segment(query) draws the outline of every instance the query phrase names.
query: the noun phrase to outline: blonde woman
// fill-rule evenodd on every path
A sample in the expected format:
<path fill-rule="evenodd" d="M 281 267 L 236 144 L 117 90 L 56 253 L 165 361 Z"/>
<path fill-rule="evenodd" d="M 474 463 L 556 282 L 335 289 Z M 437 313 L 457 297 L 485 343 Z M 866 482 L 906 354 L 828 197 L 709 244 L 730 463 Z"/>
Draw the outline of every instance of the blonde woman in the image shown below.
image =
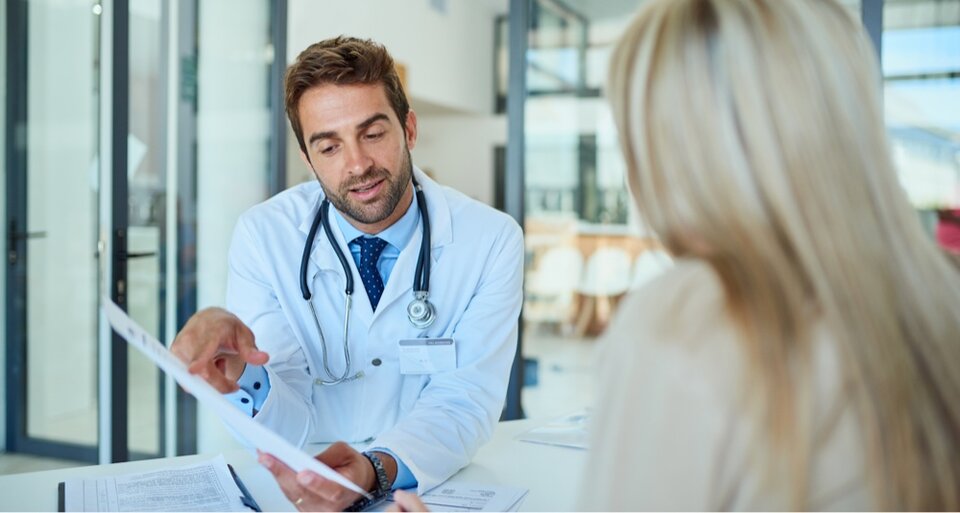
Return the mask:
<path fill-rule="evenodd" d="M 921 228 L 897 183 L 885 139 L 876 57 L 860 26 L 833 0 L 650 0 L 626 31 L 612 58 L 609 95 L 629 170 L 628 183 L 639 209 L 679 261 L 675 267 L 625 300 L 603 341 L 602 387 L 580 509 L 617 510 L 833 509 L 960 510 L 960 277 Z M 419 511 L 425 508 L 412 494 L 398 494 L 396 510 Z"/>
<path fill-rule="evenodd" d="M 606 510 L 833 509 L 958 510 L 960 503 L 960 283 L 957 271 L 924 232 L 898 184 L 886 143 L 876 56 L 859 23 L 833 0 L 653 0 L 646 3 L 617 46 L 610 64 L 609 96 L 628 167 L 628 185 L 644 218 L 678 259 L 679 265 L 626 300 L 604 339 L 600 404 L 581 508 Z"/>

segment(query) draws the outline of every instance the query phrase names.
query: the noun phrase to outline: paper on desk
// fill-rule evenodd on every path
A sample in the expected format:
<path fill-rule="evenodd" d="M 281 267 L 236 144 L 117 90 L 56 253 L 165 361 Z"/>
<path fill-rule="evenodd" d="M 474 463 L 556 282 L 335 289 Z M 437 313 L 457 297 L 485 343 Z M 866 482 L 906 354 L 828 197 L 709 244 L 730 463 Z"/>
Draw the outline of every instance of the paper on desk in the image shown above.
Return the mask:
<path fill-rule="evenodd" d="M 419 497 L 429 509 L 435 511 L 517 511 L 529 490 L 519 488 L 495 485 L 486 485 L 471 483 L 445 482 Z M 382 503 L 371 511 L 385 511 L 393 503 L 392 499 Z"/>
<path fill-rule="evenodd" d="M 111 512 L 124 511 L 136 512 L 143 511 L 243 511 L 247 510 L 240 497 L 242 493 L 230 474 L 223 456 L 219 456 L 202 463 L 125 475 L 83 479 L 69 479 L 64 482 L 64 511 L 71 512 L 107 511 Z"/>
<path fill-rule="evenodd" d="M 591 417 L 590 409 L 585 409 L 557 419 L 542 426 L 536 427 L 518 435 L 517 439 L 521 441 L 580 449 L 589 449 L 589 436 L 588 427 Z"/>
<path fill-rule="evenodd" d="M 226 399 L 223 395 L 204 380 L 188 372 L 186 365 L 170 352 L 158 341 L 144 330 L 114 303 L 105 296 L 103 302 L 105 313 L 112 328 L 131 345 L 136 347 L 206 407 L 217 413 L 226 424 L 230 426 L 251 445 L 278 458 L 295 471 L 309 470 L 346 488 L 368 497 L 370 496 L 358 486 L 316 459 L 300 450 L 278 435 L 243 413 Z"/>

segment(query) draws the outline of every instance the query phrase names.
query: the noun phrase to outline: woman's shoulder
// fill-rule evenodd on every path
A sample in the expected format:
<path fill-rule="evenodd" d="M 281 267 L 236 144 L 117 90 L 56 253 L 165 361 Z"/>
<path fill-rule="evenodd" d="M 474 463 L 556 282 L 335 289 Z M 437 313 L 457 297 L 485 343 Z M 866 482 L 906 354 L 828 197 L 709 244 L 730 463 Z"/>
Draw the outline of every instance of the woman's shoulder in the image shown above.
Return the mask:
<path fill-rule="evenodd" d="M 746 412 L 751 411 L 747 402 L 750 371 L 741 332 L 728 312 L 723 285 L 718 275 L 707 262 L 680 259 L 676 266 L 624 299 L 602 341 L 598 370 L 611 404 L 600 410 L 610 418 L 629 416 L 628 425 L 635 426 L 661 416 L 670 420 L 669 427 L 650 435 L 678 439 L 701 448 L 696 457 L 703 459 L 718 458 L 715 468 L 719 473 L 703 477 L 703 503 L 686 509 L 722 509 L 728 497 L 714 494 L 729 488 L 739 491 L 737 506 L 774 509 L 789 503 L 789 494 L 781 488 L 762 487 L 762 472 L 748 460 L 758 427 Z M 813 418 L 826 449 L 816 452 L 814 463 L 821 472 L 813 487 L 816 504 L 829 506 L 863 499 L 857 458 L 862 456 L 856 440 L 856 421 L 846 399 L 837 349 L 829 330 L 819 324 L 815 326 L 813 370 L 817 406 Z M 661 448 L 637 445 L 635 459 Z M 678 448 L 671 457 L 680 458 L 689 456 Z M 634 504 L 649 504 L 646 498 L 636 497 Z M 837 491 L 851 482 L 853 489 Z"/>
<path fill-rule="evenodd" d="M 698 346 L 705 336 L 709 338 L 719 334 L 728 334 L 735 328 L 727 312 L 725 296 L 721 281 L 711 266 L 702 260 L 681 258 L 676 260 L 674 266 L 623 299 L 606 333 L 604 338 L 621 340 L 624 344 L 633 344 L 630 339 L 650 344 Z"/>
<path fill-rule="evenodd" d="M 700 260 L 678 259 L 673 267 L 630 294 L 622 301 L 612 322 L 600 341 L 599 364 L 601 375 L 615 375 L 625 369 L 645 369 L 664 379 L 678 379 L 692 385 L 691 378 L 721 395 L 725 401 L 736 400 L 740 393 L 739 379 L 745 364 L 739 330 L 728 313 L 721 280 L 709 264 Z"/>
<path fill-rule="evenodd" d="M 721 484 L 715 470 L 731 471 L 721 450 L 729 440 L 731 422 L 739 418 L 740 377 L 744 366 L 732 324 L 725 314 L 723 289 L 717 276 L 706 262 L 678 259 L 675 266 L 625 298 L 601 342 L 598 365 L 603 401 L 598 406 L 592 443 L 594 466 L 605 469 L 589 479 L 589 488 L 604 492 L 591 498 L 592 506 L 610 510 L 665 509 L 699 510 L 716 508 L 723 502 L 716 497 Z M 631 476 L 627 488 L 620 480 L 628 470 Z M 619 483 L 618 489 L 604 489 L 612 479 Z"/>

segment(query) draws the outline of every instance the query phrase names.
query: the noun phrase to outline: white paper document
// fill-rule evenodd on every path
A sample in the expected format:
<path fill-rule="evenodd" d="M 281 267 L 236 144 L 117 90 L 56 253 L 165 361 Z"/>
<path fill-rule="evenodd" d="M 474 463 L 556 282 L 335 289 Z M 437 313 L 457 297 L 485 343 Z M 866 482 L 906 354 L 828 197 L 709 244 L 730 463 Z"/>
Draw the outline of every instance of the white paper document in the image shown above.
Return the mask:
<path fill-rule="evenodd" d="M 222 454 L 212 459 L 198 464 L 125 475 L 83 479 L 71 479 L 64 482 L 64 512 L 109 512 L 126 511 L 133 512 L 168 511 L 250 511 L 242 500 L 243 493 L 232 477 Z"/>
<path fill-rule="evenodd" d="M 302 451 L 274 432 L 253 420 L 253 418 L 242 412 L 226 399 L 222 394 L 201 378 L 189 373 L 186 366 L 162 344 L 144 330 L 114 303 L 109 298 L 103 297 L 103 307 L 108 320 L 113 329 L 131 345 L 136 347 L 201 403 L 206 408 L 213 411 L 238 434 L 244 438 L 249 446 L 255 447 L 278 458 L 295 471 L 310 470 L 353 491 L 369 497 L 367 493 L 350 481 L 313 457 Z"/>
<path fill-rule="evenodd" d="M 519 488 L 493 485 L 486 485 L 471 483 L 453 483 L 447 482 L 436 487 L 420 497 L 429 510 L 435 511 L 453 512 L 482 511 L 517 511 L 529 490 Z M 387 500 L 376 507 L 373 511 L 385 511 L 393 504 L 393 500 Z"/>
<path fill-rule="evenodd" d="M 589 434 L 588 427 L 591 417 L 590 409 L 580 411 L 551 421 L 545 425 L 531 429 L 517 436 L 517 440 L 528 442 L 580 449 L 588 449 L 589 443 Z"/>

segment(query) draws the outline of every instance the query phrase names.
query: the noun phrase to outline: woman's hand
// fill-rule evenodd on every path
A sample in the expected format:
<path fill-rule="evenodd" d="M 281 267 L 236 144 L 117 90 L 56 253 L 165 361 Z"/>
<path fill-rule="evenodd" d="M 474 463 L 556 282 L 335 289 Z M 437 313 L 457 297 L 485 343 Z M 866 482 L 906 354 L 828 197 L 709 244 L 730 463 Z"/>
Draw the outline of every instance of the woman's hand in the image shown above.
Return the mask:
<path fill-rule="evenodd" d="M 393 499 L 394 503 L 386 510 L 390 512 L 424 512 L 429 511 L 425 505 L 415 493 L 412 493 L 401 490 L 397 490 L 393 492 Z"/>

